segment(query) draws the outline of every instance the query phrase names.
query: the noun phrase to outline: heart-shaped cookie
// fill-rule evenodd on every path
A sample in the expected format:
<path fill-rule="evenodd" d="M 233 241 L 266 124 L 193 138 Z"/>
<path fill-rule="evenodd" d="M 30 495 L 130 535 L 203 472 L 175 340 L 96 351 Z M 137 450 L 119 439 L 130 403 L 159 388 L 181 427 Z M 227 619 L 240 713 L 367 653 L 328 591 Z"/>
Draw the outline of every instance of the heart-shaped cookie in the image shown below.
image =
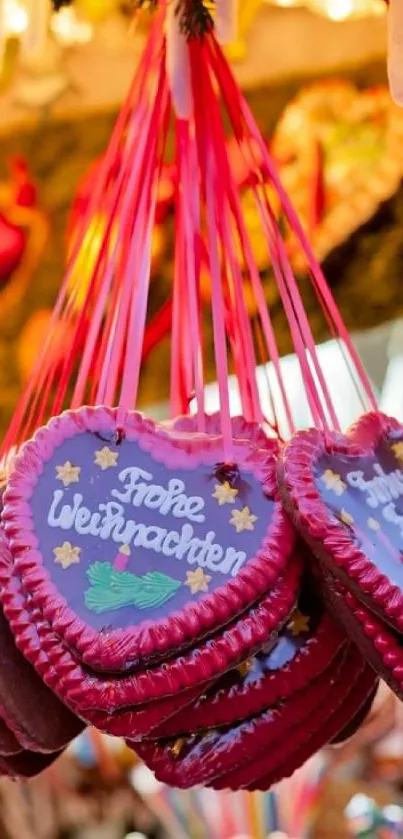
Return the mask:
<path fill-rule="evenodd" d="M 243 441 L 233 443 L 234 462 L 226 465 L 226 451 L 221 437 L 176 435 L 132 412 L 121 420 L 116 409 L 84 408 L 53 419 L 23 447 L 15 462 L 4 497 L 3 517 L 15 564 L 26 590 L 32 593 L 51 627 L 94 669 L 122 671 L 139 665 L 149 657 L 162 658 L 177 646 L 194 642 L 229 622 L 269 591 L 283 573 L 294 547 L 294 534 L 277 496 L 274 455 Z"/>
<path fill-rule="evenodd" d="M 26 601 L 22 593 L 20 581 L 16 578 L 10 578 L 9 569 L 11 558 L 8 545 L 1 527 L 0 530 L 0 584 L 4 576 L 4 566 L 7 566 L 7 587 L 3 587 L 4 609 L 28 659 L 37 669 L 44 682 L 55 693 L 65 697 L 64 680 L 54 668 L 46 652 L 48 648 L 52 648 L 52 633 L 46 625 L 42 639 L 40 630 L 44 620 L 38 609 L 28 612 Z M 202 689 L 190 691 L 182 691 L 179 696 L 169 697 L 140 708 L 129 709 L 109 715 L 104 712 L 92 711 L 91 722 L 100 729 L 119 736 L 120 730 L 134 734 L 149 734 L 151 730 L 174 714 L 182 707 L 197 699 Z M 67 719 L 62 723 L 65 735 L 68 739 L 80 732 L 72 730 L 68 722 L 69 713 L 66 708 Z M 60 640 L 53 632 L 53 648 L 59 662 L 60 656 Z M 5 636 L 11 636 L 10 626 L 7 624 Z M 58 715 L 52 714 L 52 724 L 57 723 Z M 78 710 L 72 702 L 68 703 L 74 712 Z M 18 661 L 22 659 L 21 653 L 16 650 Z M 32 734 L 28 742 L 32 747 Z M 24 667 L 29 666 L 24 658 Z M 26 739 L 22 742 L 26 747 Z M 61 704 L 56 700 L 57 707 Z"/>
<path fill-rule="evenodd" d="M 236 416 L 231 418 L 231 426 L 233 438 L 238 441 L 247 440 L 260 449 L 272 451 L 276 456 L 279 448 L 278 440 L 273 437 L 269 437 L 259 424 L 245 420 L 243 416 Z M 190 434 L 200 433 L 200 423 L 199 419 L 192 415 L 184 415 L 163 424 L 175 431 Z M 221 436 L 222 432 L 222 421 L 219 411 L 212 414 L 204 414 L 202 422 L 203 433 L 213 436 Z"/>
<path fill-rule="evenodd" d="M 268 753 L 264 753 L 252 762 L 218 779 L 214 779 L 210 786 L 219 790 L 229 789 L 234 790 L 244 789 L 265 791 L 285 778 L 289 777 L 311 757 L 335 738 L 362 705 L 368 703 L 368 698 L 372 698 L 378 683 L 371 667 L 357 658 L 357 652 L 352 649 L 349 658 L 345 663 L 344 670 L 340 675 L 343 684 L 338 695 L 338 700 L 315 707 L 313 715 L 309 717 L 303 729 L 299 726 L 289 732 L 287 738 Z"/>
<path fill-rule="evenodd" d="M 323 585 L 322 589 L 329 609 L 340 622 L 359 649 L 378 674 L 389 686 L 398 697 L 403 701 L 403 636 L 396 632 L 363 604 L 335 578 L 324 568 L 322 574 Z"/>
<path fill-rule="evenodd" d="M 40 774 L 44 771 L 58 759 L 62 753 L 61 751 L 46 755 L 27 750 L 23 750 L 18 754 L 12 756 L 0 758 L 0 775 L 17 779 L 30 779 Z"/>
<path fill-rule="evenodd" d="M 395 420 L 376 412 L 363 416 L 346 436 L 311 430 L 297 433 L 283 449 L 278 468 L 280 490 L 287 509 L 298 529 L 320 559 L 346 586 L 399 632 L 403 630 L 403 427 Z"/>
<path fill-rule="evenodd" d="M 332 738 L 328 745 L 332 746 L 340 746 L 353 737 L 365 722 L 371 713 L 373 708 L 378 691 L 379 685 L 377 681 L 373 688 L 364 702 L 361 708 L 359 708 L 349 720 L 347 724 L 343 729 L 339 730 L 336 736 Z"/>
<path fill-rule="evenodd" d="M 300 724 L 302 740 L 310 726 L 315 724 L 313 710 L 326 704 L 329 715 L 339 700 L 339 691 L 336 684 L 342 693 L 342 683 L 337 681 L 346 653 L 346 647 L 339 654 L 328 672 L 324 673 L 310 686 L 310 690 L 302 691 L 287 701 L 279 704 L 246 721 L 202 734 L 192 735 L 174 740 L 158 740 L 148 743 L 144 741 L 133 745 L 136 751 L 160 781 L 183 789 L 201 784 L 208 785 L 215 778 L 230 772 L 243 771 L 244 763 L 259 759 L 262 752 L 270 757 L 276 744 L 283 742 L 289 735 L 289 730 Z"/>
<path fill-rule="evenodd" d="M 53 752 L 58 750 L 79 734 L 85 727 L 84 723 L 71 713 L 44 684 L 16 646 L 9 626 L 0 609 L 0 715 L 20 745 L 20 748 L 42 752 Z M 0 752 L 6 754 L 2 742 L 0 737 Z"/>
<path fill-rule="evenodd" d="M 110 713 L 118 709 L 150 702 L 155 699 L 161 700 L 170 696 L 176 696 L 187 688 L 200 685 L 200 692 L 210 680 L 241 661 L 240 652 L 241 648 L 247 655 L 253 654 L 265 643 L 274 643 L 279 629 L 288 618 L 295 604 L 302 571 L 299 561 L 295 559 L 289 566 L 284 576 L 263 603 L 249 611 L 247 617 L 238 621 L 213 639 L 207 641 L 192 651 L 160 666 L 124 676 L 103 676 L 84 667 L 68 648 L 61 646 L 59 638 L 53 633 L 49 633 L 49 627 L 40 613 L 29 608 L 30 619 L 36 626 L 40 640 L 41 650 L 32 645 L 32 633 L 26 631 L 20 605 L 12 623 L 17 640 L 25 655 L 36 667 L 37 658 L 43 671 L 46 666 L 43 660 L 43 652 L 53 666 L 56 676 L 54 689 L 65 702 L 79 712 L 83 718 L 98 724 L 99 716 L 92 717 L 95 710 Z M 18 620 L 22 620 L 22 644 L 20 638 Z M 7 594 L 11 588 L 7 585 Z M 133 730 L 131 736 L 137 736 Z"/>
<path fill-rule="evenodd" d="M 255 715 L 268 708 L 295 695 L 299 691 L 305 689 L 330 665 L 346 640 L 345 634 L 323 607 L 323 603 L 316 592 L 311 576 L 307 576 L 301 590 L 298 605 L 289 622 L 281 632 L 274 646 L 269 649 L 263 648 L 255 657 L 244 662 L 237 668 L 226 673 L 183 713 L 180 711 L 152 733 L 156 738 L 179 736 L 231 724 Z"/>
<path fill-rule="evenodd" d="M 112 734 L 134 738 L 148 733 L 161 722 L 196 699 L 208 686 L 208 679 L 217 670 L 221 673 L 223 667 L 235 657 L 239 660 L 239 649 L 256 649 L 269 640 L 272 633 L 274 642 L 279 627 L 278 620 L 286 621 L 296 601 L 302 572 L 302 563 L 296 558 L 290 562 L 283 577 L 267 598 L 220 634 L 179 659 L 167 662 L 163 666 L 124 676 L 102 676 L 85 668 L 69 649 L 61 645 L 60 638 L 52 631 L 38 608 L 32 605 L 32 598 L 24 591 L 21 581 L 15 573 L 10 573 L 11 557 L 7 543 L 0 537 L 0 576 L 3 606 L 21 650 L 47 683 L 67 705 L 88 722 Z M 200 680 L 199 690 L 179 690 L 183 683 Z M 159 701 L 142 705 L 149 693 L 159 694 Z M 140 707 L 129 707 L 137 702 Z"/>
<path fill-rule="evenodd" d="M 25 601 L 19 593 L 10 587 L 5 602 L 5 611 L 8 615 L 12 626 L 16 629 L 16 633 L 25 654 L 38 671 L 45 684 L 57 695 L 61 697 L 71 710 L 76 714 L 80 714 L 80 710 L 68 694 L 68 688 L 71 684 L 71 680 L 60 676 L 60 640 L 53 634 L 53 644 L 52 636 L 48 626 L 43 627 L 43 619 L 38 610 L 27 613 Z M 109 734 L 119 736 L 123 733 L 132 736 L 150 735 L 151 731 L 172 715 L 178 712 L 178 708 L 182 708 L 198 698 L 202 688 L 197 690 L 182 691 L 180 695 L 170 696 L 158 701 L 134 708 L 126 708 L 111 714 L 93 709 L 82 713 L 82 717 L 90 724 Z M 63 726 L 64 737 L 71 739 L 71 732 L 68 726 Z M 37 729 L 35 735 L 30 735 L 29 742 L 32 747 L 34 738 L 41 743 Z M 52 652 L 59 665 L 57 672 L 52 664 Z M 48 739 L 49 737 L 49 726 L 45 720 Z M 25 633 L 20 632 L 22 625 L 26 626 Z M 51 730 L 56 722 L 53 715 Z M 82 673 L 80 683 L 87 677 Z M 23 743 L 27 742 L 25 732 Z M 69 714 L 67 706 L 64 711 Z M 68 671 L 72 668 L 69 662 Z M 85 726 L 82 722 L 80 730 Z"/>
<path fill-rule="evenodd" d="M 4 718 L 0 714 L 0 759 L 5 756 L 14 755 L 22 751 L 22 746 L 11 729 L 9 729 Z"/>

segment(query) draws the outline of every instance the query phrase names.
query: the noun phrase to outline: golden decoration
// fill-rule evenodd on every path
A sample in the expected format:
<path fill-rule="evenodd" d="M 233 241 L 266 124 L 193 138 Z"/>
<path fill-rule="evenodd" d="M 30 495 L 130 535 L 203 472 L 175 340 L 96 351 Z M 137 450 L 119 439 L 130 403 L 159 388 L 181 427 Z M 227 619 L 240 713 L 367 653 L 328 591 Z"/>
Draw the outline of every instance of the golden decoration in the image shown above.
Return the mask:
<path fill-rule="evenodd" d="M 185 738 L 180 738 L 175 741 L 175 742 L 171 748 L 171 752 L 172 756 L 176 759 L 180 756 L 181 752 L 186 741 Z"/>
<path fill-rule="evenodd" d="M 403 441 L 399 441 L 391 446 L 391 450 L 392 449 L 395 456 L 399 461 L 403 462 Z"/>
<path fill-rule="evenodd" d="M 80 248 L 73 266 L 69 283 L 69 290 L 72 302 L 76 310 L 80 310 L 87 298 L 89 287 L 96 265 L 100 249 L 105 241 L 107 221 L 105 214 L 98 213 L 92 219 L 87 230 L 84 234 Z M 152 262 L 151 269 L 154 276 L 157 271 L 166 246 L 166 232 L 162 225 L 157 225 L 153 230 L 151 246 L 151 256 Z M 108 255 L 114 252 L 117 240 L 117 228 L 115 224 L 110 232 L 108 247 Z M 76 244 L 76 231 L 74 230 L 69 246 L 68 258 L 75 252 Z"/>
<path fill-rule="evenodd" d="M 119 553 L 129 557 L 131 556 L 131 552 L 130 547 L 126 544 L 124 545 L 122 545 L 119 550 Z"/>
<path fill-rule="evenodd" d="M 55 558 L 55 563 L 61 565 L 64 571 L 74 564 L 79 564 L 80 560 L 81 549 L 78 547 L 74 547 L 71 543 L 66 541 L 62 546 L 56 547 L 53 551 Z"/>
<path fill-rule="evenodd" d="M 340 519 L 344 524 L 348 526 L 352 526 L 354 523 L 354 519 L 352 515 L 347 511 L 343 509 L 342 508 L 340 515 Z"/>
<path fill-rule="evenodd" d="M 66 461 L 64 465 L 56 466 L 56 472 L 57 480 L 59 480 L 63 483 L 64 487 L 67 487 L 74 483 L 78 483 L 80 478 L 81 468 L 77 466 L 73 466 L 70 461 Z"/>
<path fill-rule="evenodd" d="M 381 530 L 381 526 L 379 522 L 375 519 L 370 517 L 367 521 L 367 523 L 368 527 L 375 532 L 377 532 Z"/>
<path fill-rule="evenodd" d="M 212 578 L 204 572 L 202 568 L 199 567 L 196 571 L 188 571 L 186 576 L 187 576 L 186 582 L 183 584 L 189 587 L 192 595 L 201 592 L 207 593 L 209 584 Z"/>
<path fill-rule="evenodd" d="M 250 673 L 253 668 L 254 663 L 254 659 L 248 659 L 240 664 L 237 668 L 238 671 L 241 677 L 244 678 Z"/>
<path fill-rule="evenodd" d="M 254 531 L 254 525 L 257 520 L 257 516 L 251 513 L 250 509 L 247 505 L 241 510 L 232 510 L 231 515 L 230 524 L 234 526 L 237 533 L 245 531 Z"/>
<path fill-rule="evenodd" d="M 212 497 L 218 501 L 219 506 L 226 504 L 234 504 L 239 491 L 231 486 L 229 482 L 225 481 L 224 483 L 216 485 L 213 492 Z"/>
<path fill-rule="evenodd" d="M 339 474 L 328 469 L 322 474 L 321 479 L 324 484 L 326 489 L 334 492 L 337 496 L 341 496 L 344 492 L 346 488 L 346 484 L 342 480 Z"/>
<path fill-rule="evenodd" d="M 276 6 L 291 8 L 305 6 L 311 11 L 331 20 L 338 22 L 356 18 L 362 18 L 372 15 L 379 16 L 385 13 L 385 4 L 380 0 L 345 0 L 342 2 L 339 0 L 287 0 L 286 4 L 283 0 L 269 0 Z"/>
<path fill-rule="evenodd" d="M 98 466 L 104 471 L 108 469 L 116 466 L 118 461 L 119 453 L 112 451 L 109 447 L 105 446 L 104 448 L 100 450 L 95 452 L 95 456 L 94 463 Z"/>
<path fill-rule="evenodd" d="M 296 637 L 303 633 L 309 632 L 309 627 L 310 617 L 302 614 L 300 610 L 296 609 L 293 613 L 290 620 L 289 624 L 289 628 L 293 636 Z"/>
<path fill-rule="evenodd" d="M 247 54 L 247 36 L 254 22 L 256 15 L 263 4 L 261 0 L 243 0 L 238 6 L 237 31 L 237 35 L 236 39 L 225 47 L 225 51 L 229 59 L 233 62 L 244 61 Z"/>

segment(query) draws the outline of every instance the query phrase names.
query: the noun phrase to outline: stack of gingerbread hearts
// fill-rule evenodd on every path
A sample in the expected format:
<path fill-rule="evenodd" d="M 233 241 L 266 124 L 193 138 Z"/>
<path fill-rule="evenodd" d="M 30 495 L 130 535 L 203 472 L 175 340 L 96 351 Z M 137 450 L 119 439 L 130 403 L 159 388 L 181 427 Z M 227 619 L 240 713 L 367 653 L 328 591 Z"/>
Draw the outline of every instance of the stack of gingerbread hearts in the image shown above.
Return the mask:
<path fill-rule="evenodd" d="M 317 578 L 328 607 L 378 674 L 388 683 L 399 698 L 403 697 L 403 467 L 403 427 L 399 422 L 377 411 L 363 416 L 346 435 L 310 430 L 297 433 L 283 449 L 278 467 L 279 489 L 290 517 L 315 556 L 314 565 Z"/>
<path fill-rule="evenodd" d="M 233 440 L 233 462 L 224 466 L 227 457 L 222 436 L 189 434 L 155 425 L 136 413 L 128 414 L 118 428 L 116 411 L 96 408 L 69 412 L 53 420 L 22 448 L 9 477 L 3 508 L 4 537 L 1 554 L 2 602 L 20 649 L 65 704 L 87 722 L 110 733 L 133 739 L 145 736 L 196 699 L 221 675 L 248 660 L 265 645 L 271 648 L 296 605 L 302 573 L 302 561 L 296 549 L 295 533 L 277 496 L 275 443 L 263 447 L 248 438 Z"/>
<path fill-rule="evenodd" d="M 219 433 L 219 418 L 206 419 L 203 433 L 195 430 L 195 421 L 187 418 L 164 428 L 133 412 L 123 416 L 113 409 L 87 408 L 55 417 L 22 448 L 10 473 L 4 500 L 0 561 L 3 608 L 20 650 L 46 683 L 73 714 L 104 731 L 124 737 L 162 780 L 180 787 L 204 783 L 219 788 L 264 788 L 291 772 L 321 746 L 350 730 L 369 706 L 376 687 L 376 677 L 324 607 L 306 570 L 305 556 L 279 497 L 276 482 L 278 444 L 253 424 L 233 419 L 230 442 Z"/>
<path fill-rule="evenodd" d="M 156 732 L 152 742 L 137 744 L 137 751 L 160 779 L 174 786 L 185 787 L 202 784 L 218 789 L 266 789 L 280 779 L 289 775 L 316 751 L 331 741 L 349 736 L 367 713 L 375 694 L 377 681 L 371 669 L 325 610 L 313 587 L 311 577 L 306 575 L 301 589 L 299 605 L 272 649 L 263 649 L 242 667 L 225 675 L 213 686 L 184 714 L 179 713 Z"/>

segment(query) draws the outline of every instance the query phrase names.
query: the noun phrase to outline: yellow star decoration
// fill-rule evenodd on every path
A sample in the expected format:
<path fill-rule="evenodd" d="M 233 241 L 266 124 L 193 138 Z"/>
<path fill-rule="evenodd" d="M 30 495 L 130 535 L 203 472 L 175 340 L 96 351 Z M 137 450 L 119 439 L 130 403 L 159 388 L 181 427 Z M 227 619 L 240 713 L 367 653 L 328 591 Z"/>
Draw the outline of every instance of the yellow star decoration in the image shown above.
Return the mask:
<path fill-rule="evenodd" d="M 208 593 L 208 586 L 212 578 L 204 572 L 202 568 L 199 567 L 196 571 L 188 571 L 186 576 L 187 576 L 186 582 L 184 584 L 190 588 L 191 594 L 195 594 L 201 592 Z"/>
<path fill-rule="evenodd" d="M 180 738 L 175 741 L 171 748 L 171 753 L 174 759 L 180 758 L 179 757 L 184 746 L 186 741 L 185 738 Z"/>
<path fill-rule="evenodd" d="M 245 678 L 252 669 L 253 668 L 254 660 L 252 659 L 248 659 L 240 664 L 237 668 L 238 671 L 242 678 Z"/>
<path fill-rule="evenodd" d="M 56 547 L 53 551 L 55 558 L 55 563 L 61 565 L 64 570 L 68 569 L 71 565 L 80 563 L 81 548 L 72 546 L 67 540 L 62 546 Z"/>
<path fill-rule="evenodd" d="M 329 469 L 327 469 L 321 477 L 321 479 L 325 486 L 327 490 L 333 491 L 336 495 L 341 496 L 344 492 L 346 488 L 346 484 L 342 481 L 340 475 L 336 473 Z"/>
<path fill-rule="evenodd" d="M 293 613 L 290 620 L 289 624 L 289 628 L 293 636 L 296 637 L 301 634 L 305 632 L 309 632 L 309 616 L 303 615 L 298 608 Z"/>
<path fill-rule="evenodd" d="M 399 441 L 391 446 L 392 449 L 395 455 L 398 460 L 403 462 L 403 441 Z"/>
<path fill-rule="evenodd" d="M 376 532 L 381 530 L 381 525 L 376 519 L 370 518 L 367 520 L 367 524 L 370 529 Z"/>
<path fill-rule="evenodd" d="M 218 501 L 219 506 L 226 504 L 234 504 L 239 491 L 231 486 L 227 480 L 224 483 L 216 485 L 213 492 L 212 497 Z"/>
<path fill-rule="evenodd" d="M 242 510 L 232 510 L 231 515 L 230 524 L 234 526 L 237 533 L 245 531 L 254 531 L 254 525 L 257 520 L 257 516 L 252 514 L 249 507 L 245 506 Z"/>
<path fill-rule="evenodd" d="M 340 519 L 344 524 L 348 526 L 352 526 L 354 523 L 354 519 L 352 515 L 347 511 L 343 509 L 342 508 L 340 515 Z"/>
<path fill-rule="evenodd" d="M 78 483 L 80 478 L 81 468 L 77 466 L 73 466 L 70 461 L 66 461 L 64 465 L 56 466 L 56 472 L 57 480 L 59 480 L 63 483 L 64 487 L 67 487 L 74 483 Z"/>
<path fill-rule="evenodd" d="M 109 447 L 105 446 L 104 448 L 95 452 L 95 464 L 100 467 L 103 471 L 116 466 L 118 461 L 119 453 L 112 451 Z"/>

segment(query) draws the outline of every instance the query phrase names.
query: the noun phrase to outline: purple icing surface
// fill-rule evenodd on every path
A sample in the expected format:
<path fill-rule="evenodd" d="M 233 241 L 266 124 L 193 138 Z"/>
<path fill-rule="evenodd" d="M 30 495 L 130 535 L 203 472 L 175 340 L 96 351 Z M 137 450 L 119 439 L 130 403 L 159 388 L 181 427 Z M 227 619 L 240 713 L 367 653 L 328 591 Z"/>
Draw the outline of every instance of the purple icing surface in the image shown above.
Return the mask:
<path fill-rule="evenodd" d="M 290 663 L 315 633 L 323 616 L 323 604 L 313 589 L 313 582 L 309 579 L 304 585 L 298 603 L 298 609 L 302 616 L 308 617 L 307 630 L 293 633 L 292 622 L 288 623 L 279 636 L 276 644 L 268 653 L 263 651 L 255 657 L 253 667 L 244 679 L 245 685 L 257 680 L 264 674 L 282 669 L 286 665 Z"/>
<path fill-rule="evenodd" d="M 204 540 L 208 531 L 215 531 L 210 543 L 220 545 L 224 552 L 230 547 L 247 555 L 242 567 L 257 554 L 267 530 L 274 503 L 265 497 L 260 484 L 252 474 L 244 472 L 231 485 L 239 491 L 234 503 L 219 504 L 212 494 L 219 481 L 212 473 L 214 467 L 201 466 L 188 472 L 175 467 L 171 470 L 156 461 L 133 442 L 123 441 L 118 445 L 88 432 L 64 442 L 45 465 L 31 499 L 35 530 L 44 564 L 54 584 L 80 618 L 95 629 L 120 628 L 124 629 L 141 621 L 160 619 L 181 609 L 190 602 L 200 600 L 207 592 L 200 591 L 192 594 L 187 582 L 187 573 L 200 569 L 209 576 L 208 593 L 233 579 L 231 569 L 226 573 L 206 566 L 203 558 L 190 564 L 185 556 L 181 559 L 130 543 L 130 556 L 122 555 L 120 548 L 124 541 L 77 532 L 74 524 L 67 529 L 49 525 L 48 516 L 57 490 L 63 491 L 63 497 L 54 508 L 54 520 L 59 522 L 62 505 L 74 506 L 74 496 L 84 496 L 78 504 L 96 514 L 100 505 L 110 502 L 121 505 L 126 524 L 130 520 L 143 525 L 180 533 L 183 525 L 192 525 L 194 538 Z M 168 576 L 173 584 L 168 599 L 156 606 L 142 605 L 115 605 L 98 613 L 87 593 L 94 588 L 94 577 L 90 578 L 95 563 L 102 563 L 101 574 L 104 585 L 103 571 L 113 569 L 114 578 L 123 571 L 142 578 L 151 571 Z M 144 482 L 166 488 L 171 478 L 184 480 L 186 497 L 203 496 L 205 506 L 195 514 L 206 516 L 203 522 L 190 521 L 187 517 L 176 517 L 170 512 L 164 516 L 159 510 L 124 502 L 111 494 L 114 489 L 124 493 L 124 483 L 118 479 L 121 471 L 134 466 L 152 475 L 152 479 Z M 254 516 L 253 529 L 238 533 L 230 522 L 231 512 L 248 507 Z M 54 551 L 66 542 L 79 550 L 79 561 L 64 568 L 55 561 Z M 68 462 L 81 469 L 78 480 L 65 487 L 57 477 L 57 468 Z M 106 446 L 119 457 L 117 465 L 103 470 L 95 464 L 95 453 Z M 114 596 L 113 581 L 105 586 L 106 601 Z M 120 534 L 125 535 L 125 523 L 116 526 Z M 128 577 L 128 586 L 122 585 L 123 592 L 132 585 Z M 232 561 L 232 571 L 238 565 Z M 153 530 L 150 539 L 157 534 Z"/>
<path fill-rule="evenodd" d="M 353 457 L 330 454 L 323 455 L 318 461 L 315 467 L 315 483 L 331 514 L 344 524 L 351 537 L 368 557 L 391 582 L 403 589 L 403 458 L 399 460 L 392 448 L 395 444 L 401 442 L 403 447 L 402 438 L 392 437 L 379 443 L 373 454 L 362 457 Z M 325 474 L 328 470 L 335 474 L 335 480 Z"/>
<path fill-rule="evenodd" d="M 220 690 L 228 694 L 234 688 L 243 687 L 251 687 L 260 682 L 265 675 L 282 669 L 294 659 L 316 632 L 323 617 L 323 603 L 314 590 L 312 581 L 309 577 L 304 584 L 298 602 L 298 610 L 302 616 L 307 616 L 307 629 L 301 629 L 297 634 L 293 629 L 293 622 L 288 622 L 279 635 L 275 644 L 268 649 L 263 649 L 253 657 L 252 667 L 245 674 L 238 668 L 233 669 L 222 676 L 218 683 L 214 684 L 206 693 L 207 697 L 216 695 Z"/>

